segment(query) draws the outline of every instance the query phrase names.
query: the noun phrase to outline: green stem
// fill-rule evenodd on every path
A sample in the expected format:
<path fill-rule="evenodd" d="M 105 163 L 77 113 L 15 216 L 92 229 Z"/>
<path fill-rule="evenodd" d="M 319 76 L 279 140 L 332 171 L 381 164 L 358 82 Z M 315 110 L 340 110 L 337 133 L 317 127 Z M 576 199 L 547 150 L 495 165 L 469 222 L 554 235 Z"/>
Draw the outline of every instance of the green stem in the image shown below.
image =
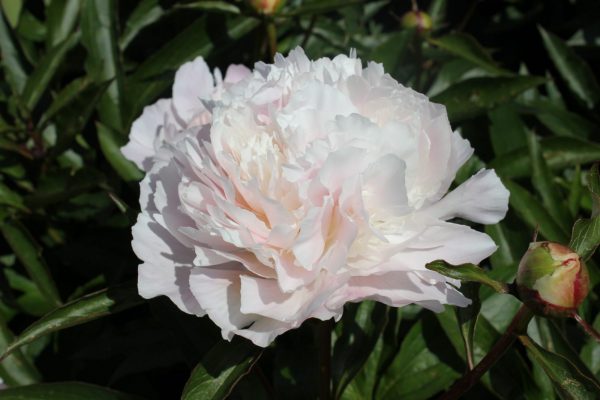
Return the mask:
<path fill-rule="evenodd" d="M 490 351 L 473 369 L 468 372 L 452 386 L 450 390 L 442 395 L 438 400 L 454 400 L 458 399 L 466 392 L 501 358 L 514 342 L 518 334 L 526 330 L 528 324 L 534 315 L 524 304 L 515 315 L 510 325 L 505 332 L 496 343 Z"/>

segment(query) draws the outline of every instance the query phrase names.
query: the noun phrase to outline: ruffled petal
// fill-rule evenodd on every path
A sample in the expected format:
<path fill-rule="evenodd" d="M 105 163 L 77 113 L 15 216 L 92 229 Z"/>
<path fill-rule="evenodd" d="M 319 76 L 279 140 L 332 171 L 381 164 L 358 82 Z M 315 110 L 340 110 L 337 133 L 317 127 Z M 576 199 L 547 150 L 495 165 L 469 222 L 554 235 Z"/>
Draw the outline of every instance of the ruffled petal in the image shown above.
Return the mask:
<path fill-rule="evenodd" d="M 504 186 L 496 174 L 493 170 L 481 170 L 451 192 L 447 194 L 444 198 L 423 210 L 428 216 L 445 220 L 456 218 L 461 218 L 484 224 L 493 224 L 503 219 L 507 213 L 508 207 L 509 192 Z"/>

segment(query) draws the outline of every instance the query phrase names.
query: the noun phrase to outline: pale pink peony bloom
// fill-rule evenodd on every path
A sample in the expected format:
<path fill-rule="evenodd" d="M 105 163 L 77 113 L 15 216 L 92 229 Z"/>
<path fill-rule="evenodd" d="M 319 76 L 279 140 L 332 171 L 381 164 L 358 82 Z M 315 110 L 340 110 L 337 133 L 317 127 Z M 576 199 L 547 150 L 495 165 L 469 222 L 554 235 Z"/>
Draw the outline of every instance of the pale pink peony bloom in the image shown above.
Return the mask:
<path fill-rule="evenodd" d="M 403 86 L 384 72 L 381 64 L 369 63 L 365 69 L 354 55 L 310 61 L 299 47 L 287 57 L 277 55 L 274 64 L 257 63 L 253 72 L 242 66 L 231 66 L 222 80 L 217 70 L 214 77 L 201 57 L 183 65 L 176 74 L 172 99 L 164 99 L 147 108 L 131 128 L 130 141 L 121 151 L 147 173 L 141 184 L 141 213 L 133 230 L 133 248 L 140 260 L 138 288 L 144 298 L 166 295 L 183 311 L 200 316 L 207 314 L 221 328 L 224 339 L 240 334 L 260 346 L 268 346 L 279 334 L 297 327 L 308 318 L 340 319 L 345 303 L 373 299 L 398 308 L 412 303 L 440 312 L 445 304 L 465 306 L 471 302 L 455 289 L 459 282 L 424 268 L 426 263 L 441 258 L 453 264 L 480 262 L 496 250 L 494 242 L 485 234 L 448 220 L 458 217 L 482 224 L 493 224 L 505 217 L 509 195 L 493 170 L 482 170 L 446 195 L 459 168 L 474 152 L 467 141 L 451 130 L 444 106 L 429 102 L 427 97 Z"/>

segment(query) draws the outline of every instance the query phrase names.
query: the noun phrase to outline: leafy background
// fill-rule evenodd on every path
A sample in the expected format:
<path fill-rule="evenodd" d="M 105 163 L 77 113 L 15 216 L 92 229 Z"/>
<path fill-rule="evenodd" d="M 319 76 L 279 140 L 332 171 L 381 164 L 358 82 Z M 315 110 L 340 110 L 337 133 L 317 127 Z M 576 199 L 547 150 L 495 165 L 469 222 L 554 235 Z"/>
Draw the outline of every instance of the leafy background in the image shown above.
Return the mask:
<path fill-rule="evenodd" d="M 318 371 L 317 331 L 313 320 L 279 338 L 263 352 L 243 341 L 223 342 L 216 327 L 206 318 L 194 318 L 180 312 L 164 297 L 144 302 L 134 294 L 137 260 L 130 248 L 130 227 L 136 219 L 139 171 L 119 154 L 132 122 L 145 106 L 169 94 L 176 68 L 199 54 L 223 71 L 230 62 L 251 64 L 270 58 L 268 31 L 275 28 L 277 50 L 284 53 L 301 44 L 311 57 L 332 56 L 355 48 L 362 59 L 382 62 L 391 76 L 447 106 L 452 125 L 471 141 L 477 152 L 457 176 L 457 184 L 484 165 L 495 168 L 511 192 L 511 209 L 504 222 L 484 228 L 501 247 L 484 266 L 495 279 L 512 281 L 519 260 L 538 226 L 540 238 L 568 243 L 574 221 L 597 212 L 587 187 L 591 162 L 600 159 L 599 125 L 600 7 L 595 0 L 467 1 L 420 1 L 418 6 L 432 17 L 433 29 L 427 32 L 401 27 L 400 17 L 412 7 L 408 1 L 289 0 L 274 18 L 263 17 L 242 1 L 107 0 L 1 0 L 0 41 L 2 76 L 0 83 L 0 256 L 0 351 L 18 337 L 18 346 L 0 365 L 0 376 L 12 389 L 0 393 L 4 399 L 204 399 L 317 398 Z M 429 399 L 449 388 L 466 370 L 465 348 L 455 309 L 436 314 L 411 306 L 399 309 L 369 302 L 348 306 L 333 335 L 332 378 L 335 399 Z M 600 366 L 600 345 L 583 334 L 572 321 L 535 318 L 529 326 L 529 337 L 516 344 L 464 398 L 519 399 L 598 398 Z M 482 358 L 508 325 L 521 303 L 483 287 L 479 292 L 481 303 L 472 348 L 476 361 Z M 598 260 L 588 260 L 594 288 L 580 312 L 599 329 Z M 581 221 L 589 229 L 588 252 L 597 244 L 600 219 Z M 578 382 L 583 391 L 573 392 L 568 383 Z M 81 299 L 57 310 L 58 305 Z"/>

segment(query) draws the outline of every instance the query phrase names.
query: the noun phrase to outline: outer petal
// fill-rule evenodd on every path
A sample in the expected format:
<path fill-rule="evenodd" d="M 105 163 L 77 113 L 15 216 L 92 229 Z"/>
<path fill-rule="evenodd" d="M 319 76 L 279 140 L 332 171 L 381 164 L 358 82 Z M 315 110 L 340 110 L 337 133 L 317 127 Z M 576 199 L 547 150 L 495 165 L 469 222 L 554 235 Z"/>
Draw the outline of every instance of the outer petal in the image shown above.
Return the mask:
<path fill-rule="evenodd" d="M 173 102 L 178 116 L 185 121 L 191 120 L 195 115 L 204 110 L 201 99 L 209 99 L 214 89 L 214 79 L 206 63 L 202 57 L 197 58 L 182 65 L 176 73 L 173 89 Z"/>
<path fill-rule="evenodd" d="M 419 304 L 429 309 L 439 312 L 443 310 L 443 304 L 450 304 L 464 307 L 471 302 L 452 287 L 446 284 L 443 276 L 439 276 L 440 280 L 429 282 L 414 272 L 408 271 L 400 271 L 398 272 L 390 272 L 382 274 L 351 278 L 346 285 L 335 294 L 327 303 L 327 307 L 338 307 L 346 302 L 355 302 L 369 299 L 378 301 L 395 307 L 399 307 L 411 304 Z"/>
<path fill-rule="evenodd" d="M 205 315 L 204 311 L 190 290 L 189 280 L 190 268 L 182 267 L 176 267 L 172 265 L 158 265 L 154 263 L 142 263 L 138 269 L 138 291 L 141 296 L 148 299 L 162 295 L 169 297 L 182 311 L 199 316 Z"/>
<path fill-rule="evenodd" d="M 133 123 L 129 137 L 130 141 L 121 149 L 122 154 L 128 159 L 136 164 L 141 169 L 148 172 L 152 165 L 152 158 L 155 154 L 155 141 L 159 134 L 159 131 L 171 115 L 170 109 L 171 103 L 171 99 L 162 99 L 150 106 L 145 107 L 141 116 Z"/>
<path fill-rule="evenodd" d="M 258 316 L 242 314 L 240 310 L 240 270 L 236 267 L 237 263 L 231 263 L 227 267 L 221 266 L 218 268 L 195 268 L 190 275 L 189 281 L 191 290 L 213 322 L 221 328 L 223 338 L 230 341 L 236 330 L 242 329 L 248 326 L 256 320 Z"/>
<path fill-rule="evenodd" d="M 444 220 L 458 217 L 484 224 L 494 224 L 504 218 L 508 209 L 508 203 L 509 193 L 493 170 L 482 170 L 448 194 L 441 200 L 421 211 L 431 217 L 435 217 Z"/>
<path fill-rule="evenodd" d="M 250 75 L 251 75 L 251 71 L 245 65 L 231 64 L 227 69 L 224 80 L 225 83 L 235 84 Z"/>

